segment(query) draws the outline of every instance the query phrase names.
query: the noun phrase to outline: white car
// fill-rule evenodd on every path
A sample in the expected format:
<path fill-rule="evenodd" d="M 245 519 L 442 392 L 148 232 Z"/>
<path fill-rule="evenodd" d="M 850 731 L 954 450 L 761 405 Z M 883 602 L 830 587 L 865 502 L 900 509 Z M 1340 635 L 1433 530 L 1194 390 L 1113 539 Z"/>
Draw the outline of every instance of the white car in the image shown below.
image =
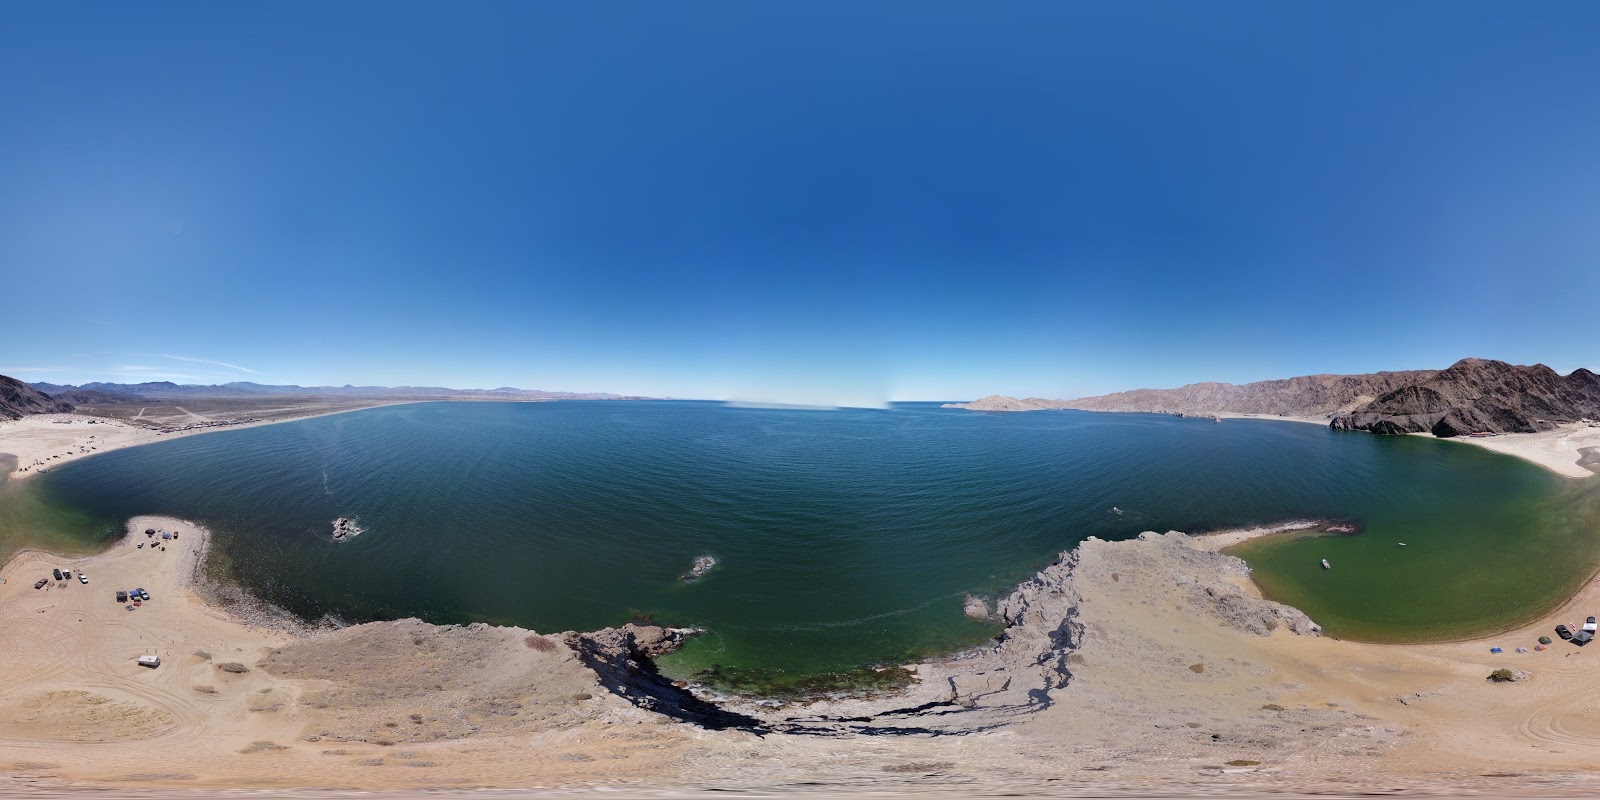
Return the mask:
<path fill-rule="evenodd" d="M 89 580 L 86 574 L 80 571 L 78 574 L 78 578 L 82 584 L 88 584 Z"/>

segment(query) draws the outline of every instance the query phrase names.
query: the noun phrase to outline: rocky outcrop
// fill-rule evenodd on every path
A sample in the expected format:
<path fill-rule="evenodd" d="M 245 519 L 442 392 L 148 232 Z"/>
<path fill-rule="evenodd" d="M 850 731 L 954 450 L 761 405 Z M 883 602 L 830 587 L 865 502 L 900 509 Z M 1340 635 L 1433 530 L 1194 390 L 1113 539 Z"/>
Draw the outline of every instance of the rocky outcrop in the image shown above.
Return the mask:
<path fill-rule="evenodd" d="M 334 520 L 332 524 L 332 540 L 341 541 L 360 535 L 365 530 L 358 526 L 354 518 L 340 517 Z"/>
<path fill-rule="evenodd" d="M 987 621 L 992 617 L 988 601 L 984 598 L 969 594 L 964 597 L 963 604 L 963 614 L 969 618 L 978 621 Z"/>
<path fill-rule="evenodd" d="M 695 558 L 689 571 L 679 577 L 681 581 L 688 582 L 694 582 L 705 576 L 717 566 L 718 562 L 714 556 L 704 555 Z"/>
<path fill-rule="evenodd" d="M 33 414 L 71 412 L 74 408 L 72 404 L 52 397 L 20 381 L 0 374 L 0 419 L 15 420 Z"/>
<path fill-rule="evenodd" d="M 1480 433 L 1529 433 L 1553 429 L 1562 423 L 1600 417 L 1600 376 L 1581 368 L 1564 377 L 1545 365 L 1519 366 L 1486 359 L 1465 359 L 1427 380 L 1386 393 L 1360 408 L 1331 420 L 1333 429 L 1364 430 L 1380 434 L 1429 432 L 1442 438 Z"/>

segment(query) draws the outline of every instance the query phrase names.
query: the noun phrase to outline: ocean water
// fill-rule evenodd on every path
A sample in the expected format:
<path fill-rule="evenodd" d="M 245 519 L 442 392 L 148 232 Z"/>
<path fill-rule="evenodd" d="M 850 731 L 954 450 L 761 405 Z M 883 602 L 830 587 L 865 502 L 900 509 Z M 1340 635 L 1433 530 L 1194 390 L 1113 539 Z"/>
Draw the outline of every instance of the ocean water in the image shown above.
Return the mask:
<path fill-rule="evenodd" d="M 910 403 L 883 410 L 815 411 L 735 408 L 696 402 L 564 402 L 556 403 L 433 403 L 396 406 L 183 439 L 100 455 L 0 489 L 0 547 L 42 540 L 50 546 L 94 548 L 122 518 L 159 512 L 202 521 L 217 533 L 215 568 L 272 602 L 312 620 L 328 614 L 350 622 L 416 616 L 439 624 L 481 621 L 552 631 L 593 629 L 641 618 L 707 630 L 662 665 L 674 677 L 713 673 L 727 686 L 772 687 L 956 650 L 986 641 L 997 629 L 961 615 L 964 595 L 998 597 L 1086 537 L 1125 538 L 1147 529 L 1208 530 L 1316 517 L 1360 520 L 1360 536 L 1262 542 L 1242 548 L 1269 594 L 1300 606 L 1338 635 L 1386 641 L 1449 638 L 1493 631 L 1561 600 L 1600 563 L 1593 481 L 1571 482 L 1514 459 L 1467 446 L 1413 437 L 1385 438 L 1287 422 L 1065 412 L 981 414 Z M 342 543 L 330 539 L 332 519 L 354 516 L 365 533 Z M 716 557 L 717 568 L 695 583 L 679 579 L 702 554 Z"/>

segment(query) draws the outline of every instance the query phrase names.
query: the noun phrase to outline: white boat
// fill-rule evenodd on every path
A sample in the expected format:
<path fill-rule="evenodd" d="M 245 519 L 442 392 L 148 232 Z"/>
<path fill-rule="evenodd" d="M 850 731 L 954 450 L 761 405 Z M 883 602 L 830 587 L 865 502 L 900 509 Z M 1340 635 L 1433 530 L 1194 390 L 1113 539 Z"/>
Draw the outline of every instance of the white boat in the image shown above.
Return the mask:
<path fill-rule="evenodd" d="M 1331 570 L 1331 566 L 1330 562 L 1326 559 L 1322 559 L 1321 564 L 1322 568 L 1326 570 Z"/>

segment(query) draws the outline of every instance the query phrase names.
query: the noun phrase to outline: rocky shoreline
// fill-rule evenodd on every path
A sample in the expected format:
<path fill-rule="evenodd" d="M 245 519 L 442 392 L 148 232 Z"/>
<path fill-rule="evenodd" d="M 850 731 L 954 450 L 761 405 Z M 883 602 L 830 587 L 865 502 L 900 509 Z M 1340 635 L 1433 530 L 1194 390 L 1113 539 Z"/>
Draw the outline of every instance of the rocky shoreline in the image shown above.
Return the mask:
<path fill-rule="evenodd" d="M 661 674 L 654 661 L 679 647 L 698 630 L 633 624 L 587 632 L 570 631 L 548 636 L 573 652 L 602 689 L 641 710 L 705 728 L 816 735 L 962 735 L 1007 726 L 1052 706 L 1054 694 L 1072 681 L 1075 657 L 1089 632 L 1081 618 L 1083 607 L 1095 605 L 1095 584 L 1143 578 L 1177 593 L 1192 609 L 1234 629 L 1264 636 L 1280 628 L 1302 635 L 1317 636 L 1321 630 L 1300 611 L 1260 598 L 1242 587 L 1249 571 L 1242 560 L 1215 551 L 1242 539 L 1322 526 L 1323 522 L 1296 521 L 1282 525 L 1202 535 L 1145 532 L 1134 539 L 1114 542 L 1089 537 L 990 607 L 982 598 L 969 597 L 965 611 L 997 617 L 1005 627 L 991 645 L 904 667 L 909 679 L 901 690 L 842 696 L 822 695 L 782 701 L 759 697 L 726 697 L 711 688 L 674 681 Z M 211 532 L 190 523 L 201 539 L 187 578 L 203 599 L 245 624 L 310 639 L 342 626 L 313 625 L 238 588 L 206 576 Z"/>
<path fill-rule="evenodd" d="M 1053 693 L 1070 685 L 1076 657 L 1090 634 L 1081 617 L 1083 607 L 1095 605 L 1094 586 L 1108 579 L 1114 584 L 1140 577 L 1177 592 L 1192 610 L 1213 618 L 1225 627 L 1264 637 L 1281 628 L 1303 636 L 1319 636 L 1322 629 L 1297 609 L 1263 599 L 1244 587 L 1250 570 L 1241 559 L 1220 553 L 1206 537 L 1146 532 L 1131 540 L 1112 542 L 1092 537 L 1065 553 L 998 603 L 994 613 L 1006 626 L 992 645 L 905 667 L 914 678 L 902 691 L 866 697 L 818 697 L 782 703 L 760 698 L 722 696 L 704 687 L 692 687 L 694 696 L 729 715 L 719 721 L 740 720 L 740 727 L 800 734 L 866 734 L 963 735 L 1008 726 L 1053 705 Z M 636 678 L 655 679 L 649 647 L 633 646 Z M 1245 531 L 1246 538 L 1323 524 L 1297 522 Z M 619 641 L 610 630 L 578 636 L 597 641 Z M 623 634 L 622 641 L 639 641 L 637 630 Z M 652 693 L 652 705 L 661 701 Z"/>

